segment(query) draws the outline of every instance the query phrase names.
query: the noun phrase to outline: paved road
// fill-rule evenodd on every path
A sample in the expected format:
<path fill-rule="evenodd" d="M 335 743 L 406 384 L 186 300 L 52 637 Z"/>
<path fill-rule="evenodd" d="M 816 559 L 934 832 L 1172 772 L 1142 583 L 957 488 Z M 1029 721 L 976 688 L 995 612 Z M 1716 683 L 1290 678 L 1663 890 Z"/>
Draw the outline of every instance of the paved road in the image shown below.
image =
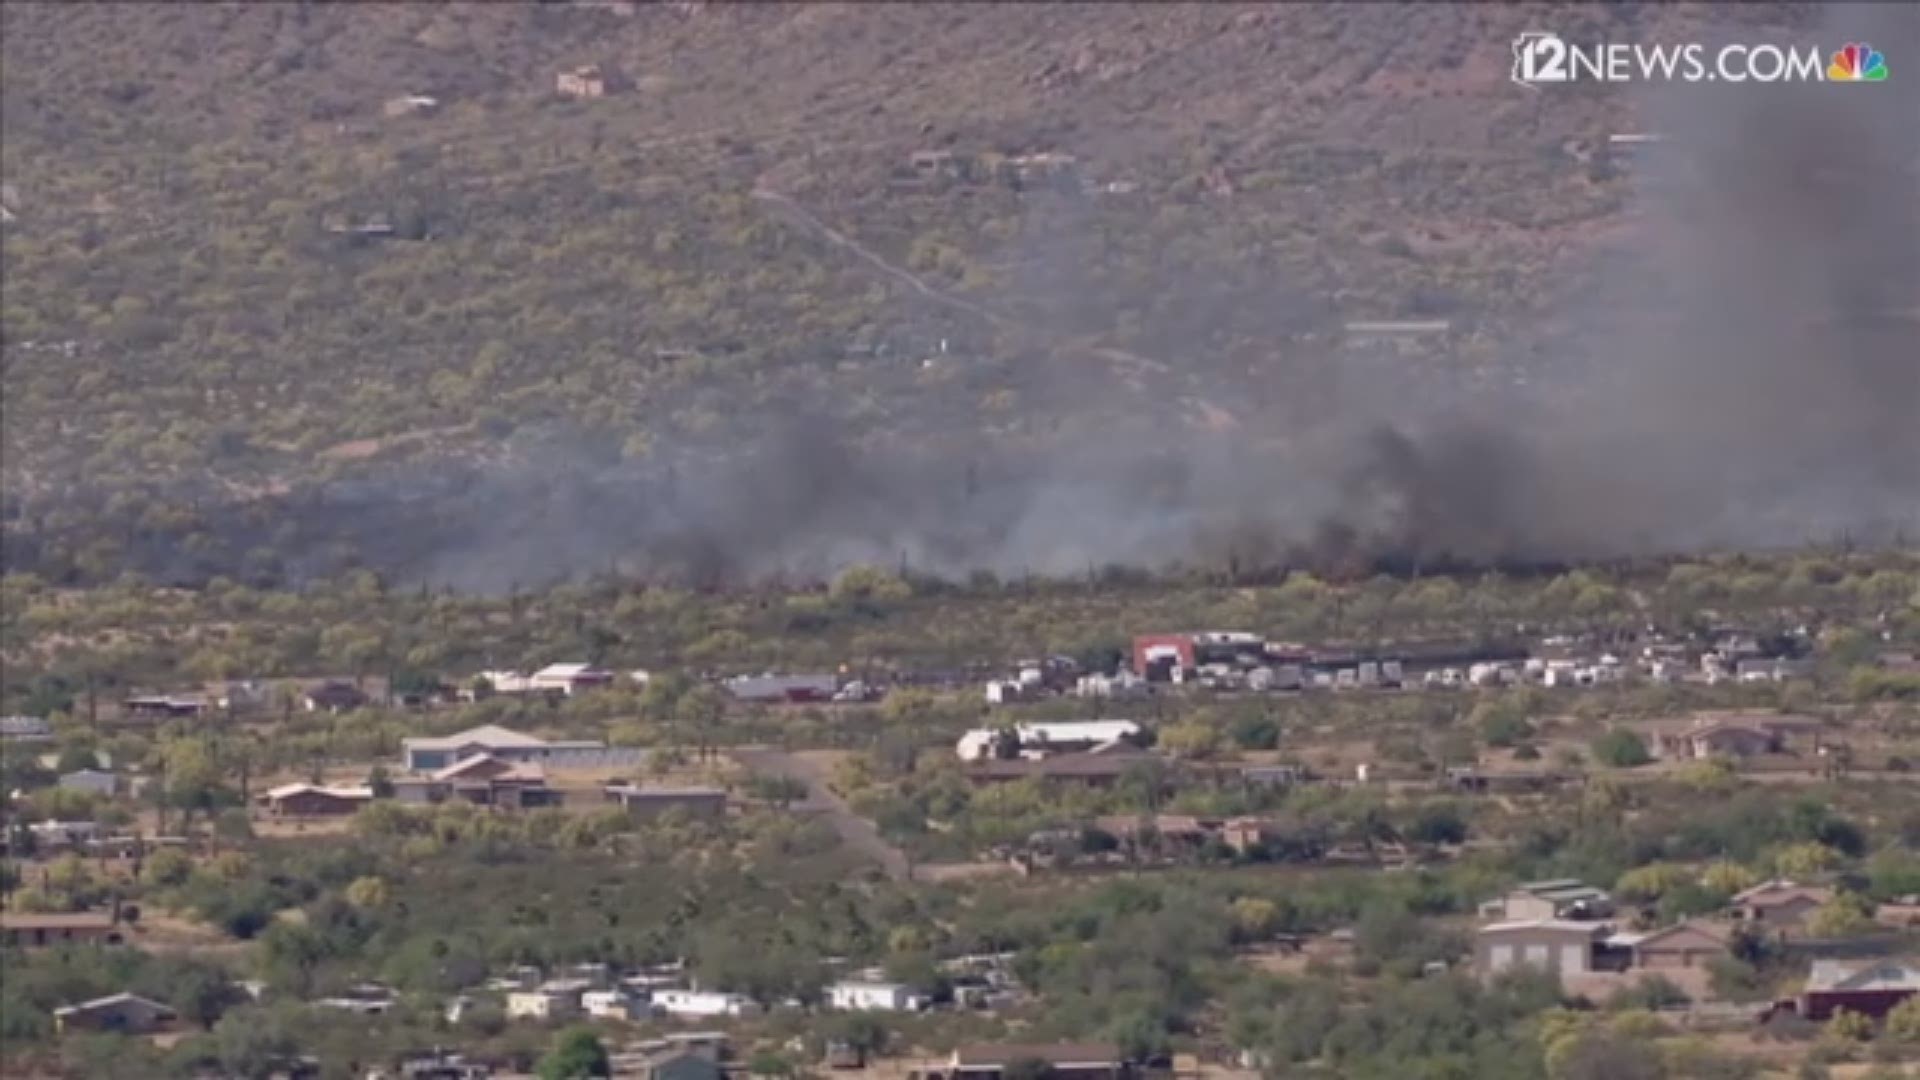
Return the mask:
<path fill-rule="evenodd" d="M 892 879 L 902 882 L 911 878 L 911 865 L 905 853 L 885 841 L 874 824 L 858 814 L 830 788 L 827 772 L 820 764 L 777 749 L 763 748 L 744 748 L 732 751 L 732 756 L 745 768 L 757 775 L 788 778 L 804 784 L 808 793 L 807 798 L 793 806 L 799 811 L 820 814 L 830 823 L 846 846 L 876 861 Z"/>

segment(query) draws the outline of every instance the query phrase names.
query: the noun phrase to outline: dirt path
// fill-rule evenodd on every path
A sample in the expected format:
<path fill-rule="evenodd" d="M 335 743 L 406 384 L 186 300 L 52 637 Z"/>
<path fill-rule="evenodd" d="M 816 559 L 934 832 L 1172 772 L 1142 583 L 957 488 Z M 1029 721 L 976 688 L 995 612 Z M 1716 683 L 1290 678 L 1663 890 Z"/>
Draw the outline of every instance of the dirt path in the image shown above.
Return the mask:
<path fill-rule="evenodd" d="M 894 881 L 907 881 L 912 875 L 910 862 L 904 852 L 885 841 L 874 824 L 858 814 L 831 789 L 826 771 L 819 763 L 788 752 L 767 748 L 742 748 L 731 752 L 734 759 L 744 768 L 758 775 L 791 779 L 804 784 L 808 792 L 807 798 L 793 807 L 798 811 L 822 815 L 832 825 L 846 847 L 856 850 L 878 862 Z"/>
<path fill-rule="evenodd" d="M 892 263 L 860 242 L 835 229 L 786 195 L 763 187 L 756 187 L 752 192 L 753 198 L 775 205 L 807 229 L 823 237 L 831 243 L 848 251 L 886 276 L 927 298 L 1002 326 L 1010 325 L 1006 319 L 977 304 L 951 295 L 930 285 L 910 271 Z"/>
<path fill-rule="evenodd" d="M 857 240 L 834 228 L 791 198 L 762 184 L 753 189 L 751 197 L 778 208 L 786 219 L 846 250 L 884 275 L 929 299 L 982 319 L 998 327 L 1016 329 L 1030 335 L 1038 333 L 1033 328 L 1016 322 L 983 306 L 936 288 L 911 271 L 892 262 Z M 1056 335 L 1043 335 L 1054 339 L 1055 346 L 1076 349 L 1120 367 L 1166 374 L 1172 372 L 1167 364 L 1121 349 L 1092 342 L 1071 342 L 1058 340 Z"/>

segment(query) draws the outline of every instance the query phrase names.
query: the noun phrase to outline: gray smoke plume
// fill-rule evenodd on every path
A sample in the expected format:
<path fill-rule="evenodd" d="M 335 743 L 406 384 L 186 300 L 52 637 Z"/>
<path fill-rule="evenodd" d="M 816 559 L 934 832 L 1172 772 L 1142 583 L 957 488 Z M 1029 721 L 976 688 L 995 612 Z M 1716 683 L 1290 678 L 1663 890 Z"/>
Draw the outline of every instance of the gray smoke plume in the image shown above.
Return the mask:
<path fill-rule="evenodd" d="M 1479 559 L 1614 556 L 1718 546 L 1745 548 L 1912 527 L 1920 513 L 1920 97 L 1913 78 L 1878 84 L 1667 84 L 1638 101 L 1642 127 L 1666 138 L 1636 171 L 1641 250 L 1601 281 L 1575 314 L 1597 331 L 1586 340 L 1583 376 L 1565 400 L 1439 421 L 1416 433 L 1376 433 L 1360 469 L 1391 497 L 1374 502 L 1375 535 L 1414 552 Z M 1890 57 L 1920 53 L 1920 12 L 1886 6 L 1833 8 L 1824 32 L 1790 39 L 1834 49 L 1844 41 L 1868 41 Z"/>
<path fill-rule="evenodd" d="M 691 448 L 672 469 L 556 470 L 553 455 L 531 462 L 524 477 L 482 475 L 457 526 L 403 561 L 417 575 L 479 588 L 607 566 L 712 581 L 827 574 L 851 562 L 905 563 L 921 572 L 1078 573 L 1094 565 L 1231 560 L 1248 564 L 1359 557 L 1407 564 L 1535 562 L 1789 544 L 1914 526 L 1920 505 L 1920 77 L 1900 71 L 1884 84 L 1670 84 L 1639 98 L 1640 126 L 1667 138 L 1650 160 L 1634 162 L 1638 247 L 1602 270 L 1566 314 L 1586 332 L 1567 343 L 1550 393 L 1504 393 L 1477 406 L 1435 414 L 1355 393 L 1324 423 L 1265 450 L 1267 432 L 1076 431 L 1044 448 L 1000 449 L 987 439 L 948 438 L 920 450 L 852 446 L 824 416 L 769 425 L 743 449 Z M 1039 250 L 1019 288 L 1027 309 L 1058 295 L 1061 329 L 1082 330 L 1100 296 L 1058 237 L 1038 228 Z M 1823 31 L 1778 40 L 1832 47 L 1867 39 L 1895 62 L 1920 54 L 1920 17 L 1889 5 L 1833 9 Z"/>

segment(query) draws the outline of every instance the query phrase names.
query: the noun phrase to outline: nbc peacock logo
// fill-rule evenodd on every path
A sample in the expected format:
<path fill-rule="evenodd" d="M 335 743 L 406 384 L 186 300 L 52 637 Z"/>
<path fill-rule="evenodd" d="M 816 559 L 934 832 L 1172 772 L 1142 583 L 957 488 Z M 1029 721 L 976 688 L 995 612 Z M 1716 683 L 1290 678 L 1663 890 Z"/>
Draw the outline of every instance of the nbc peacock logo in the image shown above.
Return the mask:
<path fill-rule="evenodd" d="M 1886 81 L 1889 77 L 1889 70 L 1883 54 L 1864 43 L 1849 43 L 1834 53 L 1826 71 L 1827 80 L 1835 82 L 1875 82 Z"/>

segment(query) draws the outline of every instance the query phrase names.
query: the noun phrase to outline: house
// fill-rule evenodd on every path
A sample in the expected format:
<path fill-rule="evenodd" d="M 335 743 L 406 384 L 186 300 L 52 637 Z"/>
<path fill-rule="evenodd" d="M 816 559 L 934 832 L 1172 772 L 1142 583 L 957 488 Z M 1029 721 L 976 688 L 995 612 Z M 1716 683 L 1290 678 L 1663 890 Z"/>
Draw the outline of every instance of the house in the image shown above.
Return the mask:
<path fill-rule="evenodd" d="M 624 87 L 624 80 L 601 65 L 590 64 L 559 73 L 556 78 L 556 92 L 561 96 L 579 99 L 597 99 Z"/>
<path fill-rule="evenodd" d="M 674 1016 L 721 1016 L 738 1017 L 752 1015 L 760 1010 L 750 998 L 740 994 L 673 988 L 664 988 L 653 991 L 650 996 L 650 1003 L 655 1011 Z"/>
<path fill-rule="evenodd" d="M 100 825 L 93 821 L 67 821 L 52 820 L 30 824 L 27 829 L 37 850 L 50 851 L 79 848 L 98 839 L 102 833 Z"/>
<path fill-rule="evenodd" d="M 215 705 L 223 711 L 236 712 L 255 710 L 267 705 L 271 698 L 271 690 L 268 684 L 258 680 L 234 680 L 226 683 L 221 687 L 215 700 Z"/>
<path fill-rule="evenodd" d="M 505 1008 L 507 1019 L 529 1019 L 543 1021 L 570 1018 L 581 1014 L 584 989 L 571 981 L 555 981 L 532 989 L 513 991 L 506 995 Z"/>
<path fill-rule="evenodd" d="M 723 1033 L 687 1032 L 630 1044 L 610 1057 L 613 1076 L 642 1078 L 640 1080 L 719 1080 L 725 1073 L 720 1064 L 728 1048 L 728 1037 Z"/>
<path fill-rule="evenodd" d="M 175 1011 L 164 1004 L 130 993 L 124 992 L 54 1009 L 56 1032 L 65 1034 L 76 1031 L 97 1031 L 133 1034 L 144 1034 L 161 1028 L 177 1019 Z"/>
<path fill-rule="evenodd" d="M 782 703 L 824 702 L 831 700 L 838 689 L 837 677 L 830 674 L 812 674 L 790 675 L 763 674 L 737 676 L 724 681 L 721 686 L 737 700 L 745 702 Z"/>
<path fill-rule="evenodd" d="M 626 1020 L 635 1018 L 642 1000 L 624 988 L 587 990 L 580 997 L 582 1012 L 593 1018 Z"/>
<path fill-rule="evenodd" d="M 430 112 L 438 108 L 439 103 L 437 99 L 427 95 L 411 94 L 389 99 L 383 105 L 383 115 L 391 119 L 419 113 Z"/>
<path fill-rule="evenodd" d="M 0 911 L 0 943 L 25 948 L 77 943 L 117 945 L 125 941 L 122 928 L 114 912 L 87 912 L 38 914 Z"/>
<path fill-rule="evenodd" d="M 724 815 L 727 805 L 727 794 L 724 790 L 702 787 L 643 787 L 628 783 L 607 785 L 603 790 L 607 802 L 617 804 L 641 819 L 651 819 L 676 809 L 691 817 L 699 819 L 713 819 Z"/>
<path fill-rule="evenodd" d="M 1606 933 L 1604 924 L 1556 919 L 1529 919 L 1491 924 L 1481 928 L 1476 935 L 1475 956 L 1477 970 L 1487 974 L 1496 974 L 1524 965 L 1560 975 L 1585 974 L 1595 969 L 1594 956 Z"/>
<path fill-rule="evenodd" d="M 368 697 L 353 684 L 337 681 L 328 681 L 308 689 L 303 696 L 304 708 L 310 712 L 342 713 L 365 707 Z"/>
<path fill-rule="evenodd" d="M 1624 940 L 1622 935 L 1615 935 L 1615 943 L 1630 949 L 1632 967 L 1646 969 L 1665 969 L 1703 967 L 1713 958 L 1730 956 L 1729 933 L 1725 927 L 1698 920 L 1690 920 L 1647 934 Z"/>
<path fill-rule="evenodd" d="M 1883 959 L 1867 961 L 1815 959 L 1796 1011 L 1809 1020 L 1824 1021 L 1843 1009 L 1879 1020 L 1902 1002 L 1920 992 L 1920 965 L 1905 959 Z"/>
<path fill-rule="evenodd" d="M 641 1080 L 720 1080 L 724 1074 L 721 1066 L 714 1057 L 692 1049 L 671 1046 L 640 1054 L 634 1060 L 621 1062 L 614 1075 L 635 1077 Z"/>
<path fill-rule="evenodd" d="M 1810 914 L 1833 899 L 1833 889 L 1821 886 L 1805 886 L 1786 880 L 1775 879 L 1761 883 L 1735 895 L 1731 901 L 1734 917 L 1760 928 L 1770 930 L 1792 930 L 1801 928 Z"/>
<path fill-rule="evenodd" d="M 385 215 L 376 215 L 360 221 L 350 221 L 337 217 L 330 217 L 325 224 L 326 230 L 331 234 L 362 238 L 395 238 L 398 234 L 396 227 Z"/>
<path fill-rule="evenodd" d="M 402 740 L 403 766 L 409 772 L 430 773 L 480 755 L 488 755 L 510 762 L 538 763 L 550 769 L 572 766 L 604 768 L 641 763 L 645 752 L 627 748 L 609 748 L 602 742 L 590 740 L 545 740 L 495 725 L 485 725 L 443 737 L 415 737 Z"/>
<path fill-rule="evenodd" d="M 1213 631 L 1200 633 L 1154 634 L 1137 636 L 1133 641 L 1132 670 L 1147 679 L 1155 682 L 1178 681 L 1210 664 L 1223 664 L 1238 668 L 1264 666 L 1267 659 L 1266 643 L 1259 635 L 1234 631 Z"/>
<path fill-rule="evenodd" d="M 77 791 L 105 798 L 113 797 L 120 791 L 120 777 L 115 773 L 94 769 L 81 769 L 61 776 L 58 781 L 58 788 L 65 790 Z"/>
<path fill-rule="evenodd" d="M 1244 855 L 1264 846 L 1279 830 L 1276 824 L 1268 820 L 1249 816 L 1232 818 L 1222 824 L 1219 833 L 1222 842 L 1234 852 Z"/>
<path fill-rule="evenodd" d="M 849 979 L 834 983 L 827 988 L 829 1005 L 835 1009 L 855 1011 L 915 1012 L 925 1008 L 926 1000 L 905 984 L 869 979 Z"/>
<path fill-rule="evenodd" d="M 996 171 L 1002 181 L 1020 189 L 1037 186 L 1069 183 L 1077 178 L 1077 159 L 1072 155 L 1055 151 L 1012 156 L 1001 161 Z"/>
<path fill-rule="evenodd" d="M 378 983 L 367 982 L 350 985 L 340 994 L 314 1000 L 313 1005 L 363 1016 L 373 1016 L 384 1015 L 392 1010 L 397 1002 L 397 996 L 392 988 Z"/>
<path fill-rule="evenodd" d="M 435 1050 L 431 1052 L 411 1055 L 398 1062 L 398 1080 L 488 1080 L 494 1074 L 490 1067 L 480 1063 L 468 1061 L 463 1054 Z"/>
<path fill-rule="evenodd" d="M 501 670 L 482 671 L 475 676 L 471 684 L 460 692 L 460 699 L 468 701 L 477 701 L 492 695 L 520 695 L 533 693 L 532 677 L 517 672 Z"/>
<path fill-rule="evenodd" d="M 1652 754 L 1656 759 L 1697 760 L 1718 757 L 1746 758 L 1767 754 L 1788 752 L 1792 741 L 1811 738 L 1811 749 L 1818 750 L 1824 722 L 1815 717 L 1779 714 L 1733 713 L 1706 713 L 1678 720 L 1658 721 L 1640 727 Z"/>
<path fill-rule="evenodd" d="M 541 765 L 507 760 L 489 753 L 477 753 L 424 776 L 402 777 L 393 782 L 395 800 L 408 805 L 427 805 L 443 803 L 456 798 L 478 805 L 517 809 L 556 805 L 563 801 L 561 794 L 547 785 L 545 770 Z"/>
<path fill-rule="evenodd" d="M 1138 741 L 1143 735 L 1140 725 L 1130 720 L 1097 720 L 1074 722 L 1040 722 L 1016 725 L 1010 731 L 995 729 L 975 729 L 964 734 L 956 745 L 956 752 L 962 761 L 979 761 L 998 756 L 997 749 L 1011 733 L 1018 756 L 1035 757 L 1049 753 L 1085 751 L 1119 741 Z"/>
<path fill-rule="evenodd" d="M 1050 785 L 1110 788 L 1129 772 L 1163 762 L 1162 758 L 1142 751 L 1126 743 L 1114 743 L 1093 751 L 1048 756 L 1038 760 L 1021 759 L 984 761 L 971 764 L 965 770 L 966 779 L 976 787 L 1033 779 Z"/>
<path fill-rule="evenodd" d="M 1127 700 L 1143 698 L 1151 695 L 1151 687 L 1145 678 L 1124 669 L 1110 676 L 1097 673 L 1078 677 L 1071 691 L 1076 697 Z"/>
<path fill-rule="evenodd" d="M 1240 775 L 1243 782 L 1252 785 L 1282 787 L 1302 783 L 1309 779 L 1308 772 L 1304 767 L 1294 764 L 1277 764 L 1273 765 L 1248 765 L 1241 768 Z"/>
<path fill-rule="evenodd" d="M 1875 909 L 1873 916 L 1874 921 L 1883 926 L 1899 928 L 1908 928 L 1920 926 L 1920 895 L 1907 894 L 1879 904 Z"/>
<path fill-rule="evenodd" d="M 731 1037 L 724 1031 L 696 1031 L 668 1033 L 658 1040 L 638 1044 L 636 1048 L 649 1051 L 672 1048 L 682 1050 L 706 1057 L 716 1062 L 724 1060 L 730 1052 Z"/>
<path fill-rule="evenodd" d="M 170 695 L 144 695 L 126 698 L 122 705 L 123 712 L 128 718 L 158 720 L 198 717 L 207 709 L 206 701 L 196 696 Z"/>
<path fill-rule="evenodd" d="M 930 1070 L 927 1080 L 1003 1080 L 1007 1073 L 1029 1065 L 1043 1065 L 1045 1074 L 1053 1080 L 1117 1080 L 1131 1074 L 1131 1065 L 1115 1045 L 1104 1043 L 1081 1044 L 986 1044 L 962 1045 L 956 1049 L 944 1070 Z"/>
<path fill-rule="evenodd" d="M 531 688 L 537 692 L 557 692 L 566 696 L 571 696 L 587 690 L 611 685 L 615 678 L 615 673 L 583 663 L 557 663 L 549 665 L 534 673 L 529 680 Z"/>
<path fill-rule="evenodd" d="M 258 799 L 274 817 L 333 817 L 350 815 L 372 802 L 374 794 L 370 786 L 325 786 L 308 783 L 291 783 L 269 790 Z"/>
<path fill-rule="evenodd" d="M 1684 737 L 1683 756 L 1698 759 L 1718 757 L 1745 758 L 1776 752 L 1781 748 L 1780 742 L 1771 732 L 1761 728 L 1723 722 L 1710 725 L 1690 732 Z"/>
<path fill-rule="evenodd" d="M 1613 912 L 1611 900 L 1605 891 L 1586 885 L 1577 879 L 1558 879 L 1521 884 L 1504 896 L 1481 904 L 1480 914 L 1485 917 L 1509 921 L 1532 920 L 1587 920 L 1605 918 Z"/>
<path fill-rule="evenodd" d="M 960 178 L 965 172 L 967 163 L 948 150 L 919 150 L 909 155 L 906 170 L 909 175 L 917 180 L 949 179 Z"/>
<path fill-rule="evenodd" d="M 1920 659 L 1914 652 L 1900 652 L 1890 651 L 1879 654 L 1874 662 L 1882 670 L 1893 674 L 1910 675 L 1920 675 Z"/>
<path fill-rule="evenodd" d="M 0 743 L 31 743 L 45 741 L 51 739 L 52 733 L 49 723 L 40 717 L 16 716 L 0 717 Z"/>
<path fill-rule="evenodd" d="M 443 737 L 418 737 L 402 739 L 404 767 L 411 772 L 432 772 L 483 754 L 507 761 L 533 761 L 543 755 L 549 744 L 544 740 L 494 725 L 486 725 Z"/>
<path fill-rule="evenodd" d="M 1135 815 L 1102 816 L 1094 820 L 1095 829 L 1121 841 L 1124 846 L 1132 849 L 1146 843 L 1164 852 L 1182 851 L 1191 852 L 1204 847 L 1209 840 L 1222 835 L 1225 823 L 1218 819 L 1205 819 L 1189 815 L 1160 814 L 1151 816 Z"/>
<path fill-rule="evenodd" d="M 1027 696 L 1027 689 L 1016 680 L 991 680 L 985 684 L 985 699 L 988 704 L 1001 705 L 1017 703 Z"/>

